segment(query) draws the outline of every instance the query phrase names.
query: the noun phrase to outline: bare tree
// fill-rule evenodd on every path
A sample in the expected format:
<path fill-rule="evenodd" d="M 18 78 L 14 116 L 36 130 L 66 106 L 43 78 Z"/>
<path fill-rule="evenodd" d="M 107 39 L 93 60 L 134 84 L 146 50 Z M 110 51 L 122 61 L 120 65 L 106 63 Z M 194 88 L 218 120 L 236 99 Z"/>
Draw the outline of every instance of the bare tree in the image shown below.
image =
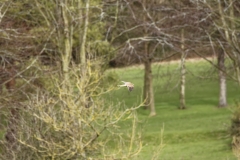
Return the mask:
<path fill-rule="evenodd" d="M 208 9 L 208 16 L 212 21 L 212 28 L 216 28 L 214 32 L 210 30 L 204 30 L 208 35 L 210 43 L 214 51 L 218 51 L 217 56 L 218 63 L 217 67 L 219 71 L 219 88 L 220 86 L 219 95 L 219 107 L 223 107 L 227 106 L 227 94 L 226 76 L 230 77 L 235 80 L 239 85 L 239 74 L 239 49 L 237 40 L 237 36 L 239 32 L 237 28 L 239 22 L 235 16 L 240 14 L 239 9 L 239 2 L 230 0 L 224 1 L 217 0 L 215 1 L 209 1 L 201 2 L 202 6 Z M 232 62 L 235 71 L 235 75 L 229 75 L 226 70 L 225 63 L 225 58 L 229 58 Z M 216 10 L 216 6 L 218 6 Z"/>
<path fill-rule="evenodd" d="M 237 83 L 240 84 L 240 79 L 239 58 L 240 60 L 239 47 L 237 41 L 237 35 L 239 31 L 238 29 L 237 31 L 236 25 L 239 23 L 235 16 L 235 14 L 239 15 L 240 14 L 239 9 L 239 2 L 234 2 L 231 0 L 227 1 L 223 3 L 222 2 L 218 0 L 217 2 L 218 6 L 218 12 L 221 22 L 220 24 L 216 23 L 214 23 L 220 33 L 222 33 L 221 35 L 224 40 L 226 40 L 227 44 L 224 43 L 224 41 L 219 41 L 222 48 L 226 53 L 232 61 L 234 65 L 236 76 Z M 224 12 L 223 8 L 222 4 L 223 5 L 226 7 L 227 7 L 227 11 Z"/>
<path fill-rule="evenodd" d="M 145 57 L 143 61 L 144 61 L 145 72 L 144 79 L 144 88 L 143 92 L 144 92 L 143 96 L 145 96 L 142 98 L 146 99 L 146 104 L 145 104 L 150 110 L 150 116 L 154 116 L 156 115 L 154 97 L 153 83 L 152 72 L 152 65 L 153 55 L 151 55 L 150 46 L 150 42 L 146 41 L 144 43 L 144 55 L 145 53 L 144 57 Z M 146 15 L 150 14 L 148 12 L 149 9 L 147 5 L 148 2 L 145 0 L 144 0 L 142 4 L 143 8 L 143 10 L 145 13 L 143 17 L 143 23 L 146 24 L 147 22 L 147 18 L 150 18 Z M 146 25 L 144 25 L 144 37 L 147 37 L 148 35 L 148 30 Z"/>

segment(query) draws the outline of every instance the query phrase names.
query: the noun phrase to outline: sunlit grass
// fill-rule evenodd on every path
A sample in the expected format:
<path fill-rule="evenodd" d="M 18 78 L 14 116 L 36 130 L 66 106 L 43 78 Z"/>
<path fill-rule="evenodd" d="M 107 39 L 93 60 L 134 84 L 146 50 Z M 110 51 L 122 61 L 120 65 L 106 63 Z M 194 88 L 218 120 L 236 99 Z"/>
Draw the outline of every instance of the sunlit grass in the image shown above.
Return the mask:
<path fill-rule="evenodd" d="M 213 68 L 210 64 L 204 61 L 200 61 L 196 62 L 188 62 L 186 65 L 187 69 L 186 80 L 186 100 L 187 110 L 178 110 L 179 100 L 179 63 L 169 64 L 154 64 L 153 67 L 155 102 L 157 116 L 149 118 L 148 119 L 149 111 L 142 109 L 138 109 L 139 125 L 142 129 L 143 150 L 139 156 L 139 159 L 151 159 L 153 152 L 162 140 L 159 137 L 161 130 L 164 130 L 162 139 L 165 146 L 160 152 L 160 159 L 167 160 L 178 160 L 182 159 L 187 160 L 201 160 L 205 159 L 218 160 L 236 160 L 231 150 L 231 138 L 228 129 L 229 130 L 232 111 L 231 107 L 234 106 L 234 102 L 238 100 L 240 93 L 239 88 L 235 82 L 230 79 L 227 80 L 227 88 L 228 86 L 227 96 L 229 107 L 225 108 L 217 108 L 219 87 L 217 74 L 217 70 Z M 127 108 L 128 107 L 139 104 L 142 100 L 142 91 L 144 71 L 142 66 L 134 66 L 134 67 L 111 70 L 108 72 L 116 72 L 121 80 L 133 82 L 135 85 L 134 91 L 129 93 L 126 88 L 122 88 L 113 92 L 109 96 L 110 99 L 114 101 L 124 101 Z M 121 125 L 124 129 L 125 124 Z"/>

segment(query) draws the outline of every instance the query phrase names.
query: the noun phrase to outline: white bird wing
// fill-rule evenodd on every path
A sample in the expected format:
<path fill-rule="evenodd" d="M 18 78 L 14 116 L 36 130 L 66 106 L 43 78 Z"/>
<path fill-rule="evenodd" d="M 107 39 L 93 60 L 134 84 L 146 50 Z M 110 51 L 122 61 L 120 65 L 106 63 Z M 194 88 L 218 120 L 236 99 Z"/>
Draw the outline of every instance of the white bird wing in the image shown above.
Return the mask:
<path fill-rule="evenodd" d="M 124 84 L 122 85 L 117 85 L 120 87 L 125 87 L 126 86 L 130 92 L 131 91 L 134 89 L 134 84 L 130 82 L 122 81 Z"/>

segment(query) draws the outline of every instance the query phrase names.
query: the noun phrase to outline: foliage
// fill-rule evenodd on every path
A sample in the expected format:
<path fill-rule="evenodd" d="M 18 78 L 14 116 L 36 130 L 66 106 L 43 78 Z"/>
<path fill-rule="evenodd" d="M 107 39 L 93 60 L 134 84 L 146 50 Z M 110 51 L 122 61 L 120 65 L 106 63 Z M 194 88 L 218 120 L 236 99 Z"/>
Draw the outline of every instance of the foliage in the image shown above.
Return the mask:
<path fill-rule="evenodd" d="M 41 89 L 36 90 L 34 94 L 28 94 L 28 100 L 21 103 L 22 107 L 19 110 L 15 126 L 16 133 L 14 134 L 16 141 L 10 149 L 7 143 L 3 143 L 2 151 L 2 159 L 77 159 L 102 157 L 107 159 L 109 158 L 119 158 L 124 157 L 129 159 L 137 155 L 141 150 L 141 141 L 138 133 L 136 130 L 137 120 L 136 110 L 142 105 L 124 109 L 121 104 L 114 105 L 103 99 L 101 95 L 114 89 L 116 86 L 109 86 L 105 85 L 105 88 L 101 87 L 101 83 L 103 77 L 99 74 L 99 70 L 95 70 L 91 72 L 89 67 L 87 75 L 83 75 L 78 67 L 72 67 L 70 72 L 71 84 L 68 84 L 68 89 L 63 89 L 60 82 L 57 74 L 53 74 L 49 80 L 53 82 L 55 90 Z M 118 123 L 126 118 L 133 120 L 131 129 L 126 133 L 127 137 L 122 138 L 121 134 L 118 130 Z M 112 139 L 117 144 L 110 150 L 106 144 Z"/>
<path fill-rule="evenodd" d="M 1 150 L 3 154 L 1 159 L 47 159 L 51 158 L 64 159 L 102 158 L 107 159 L 121 158 L 132 159 L 138 155 L 141 150 L 141 134 L 137 134 L 137 118 L 136 110 L 142 101 L 142 71 L 131 69 L 121 72 L 118 76 L 115 71 L 104 74 L 110 59 L 118 52 L 115 63 L 127 64 L 150 61 L 146 65 L 148 69 L 147 73 L 151 73 L 151 61 L 156 60 L 162 60 L 185 52 L 192 57 L 192 51 L 203 57 L 216 52 L 215 46 L 220 47 L 230 58 L 235 74 L 227 74 L 240 83 L 239 32 L 239 1 L 234 0 L 216 1 L 161 1 L 154 0 L 133 1 L 129 0 L 123 1 L 78 0 L 74 1 L 60 0 L 37 0 L 33 2 L 29 0 L 4 0 L 0 5 L 0 43 L 1 69 L 5 67 L 6 62 L 12 67 L 16 67 L 17 75 L 8 79 L 17 79 L 16 89 L 12 92 L 4 91 L 0 98 L 1 117 L 5 117 L 0 128 L 2 136 L 4 132 L 10 133 L 15 141 L 7 143 L 2 143 Z M 207 139 L 213 135 L 205 131 L 176 134 L 182 128 L 188 129 L 202 125 L 198 123 L 190 123 L 186 117 L 190 117 L 192 121 L 197 120 L 202 120 L 201 115 L 206 118 L 205 125 L 214 117 L 214 121 L 220 120 L 216 117 L 214 110 L 207 110 L 206 104 L 214 105 L 217 99 L 213 97 L 218 94 L 215 72 L 207 73 L 208 76 L 191 77 L 196 72 L 187 72 L 188 81 L 186 99 L 190 107 L 186 112 L 181 113 L 177 111 L 173 112 L 171 107 L 176 105 L 176 97 L 179 76 L 178 69 L 173 70 L 160 67 L 161 75 L 154 66 L 153 74 L 155 91 L 148 97 L 155 97 L 158 111 L 161 117 L 157 117 L 150 120 L 151 124 L 149 128 L 155 131 L 145 137 L 146 144 L 156 139 L 153 148 L 160 144 L 157 151 L 162 149 L 161 142 L 157 137 L 158 133 L 155 129 L 159 126 L 159 118 L 163 118 L 167 114 L 171 115 L 168 121 L 181 120 L 187 126 L 177 123 L 166 127 L 167 134 L 170 127 L 177 129 L 165 137 L 170 143 L 187 142 L 198 139 Z M 126 94 L 125 90 L 115 92 L 118 80 L 128 80 L 135 84 L 134 92 Z M 238 156 L 239 113 L 238 109 L 232 120 L 232 130 L 236 146 L 236 152 Z M 181 29 L 186 30 L 184 36 L 186 40 L 184 49 L 180 47 L 182 42 L 179 34 Z M 106 101 L 106 93 L 110 93 L 110 97 L 114 102 Z M 162 105 L 172 110 L 168 112 L 162 112 Z M 216 129 L 217 135 L 225 135 L 224 131 Z M 87 59 L 84 65 L 79 63 L 83 56 Z M 201 105 L 195 108 L 197 113 L 190 111 L 197 103 Z M 197 69 L 205 69 L 210 70 L 205 64 Z M 181 151 L 187 148 L 188 143 L 180 147 Z M 144 111 L 138 111 L 142 117 L 146 116 Z M 125 123 L 129 123 L 127 130 L 123 127 Z M 228 92 L 234 97 L 231 87 Z M 153 86 L 148 79 L 147 86 Z M 210 80 L 201 83 L 204 78 Z M 202 113 L 201 107 L 206 108 Z M 192 118 L 190 114 L 198 116 Z M 171 146 L 167 151 L 171 153 Z M 200 147 L 203 142 L 198 142 Z M 206 98 L 205 94 L 211 96 Z"/>

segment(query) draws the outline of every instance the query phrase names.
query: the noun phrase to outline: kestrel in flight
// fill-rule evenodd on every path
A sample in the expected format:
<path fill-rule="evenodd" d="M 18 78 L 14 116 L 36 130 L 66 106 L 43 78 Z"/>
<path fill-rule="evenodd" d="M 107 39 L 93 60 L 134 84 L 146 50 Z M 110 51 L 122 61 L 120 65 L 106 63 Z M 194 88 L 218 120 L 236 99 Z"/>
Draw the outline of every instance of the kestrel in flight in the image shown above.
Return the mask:
<path fill-rule="evenodd" d="M 134 84 L 130 82 L 121 81 L 125 84 L 121 85 L 117 85 L 120 87 L 127 87 L 130 92 L 134 89 Z"/>

